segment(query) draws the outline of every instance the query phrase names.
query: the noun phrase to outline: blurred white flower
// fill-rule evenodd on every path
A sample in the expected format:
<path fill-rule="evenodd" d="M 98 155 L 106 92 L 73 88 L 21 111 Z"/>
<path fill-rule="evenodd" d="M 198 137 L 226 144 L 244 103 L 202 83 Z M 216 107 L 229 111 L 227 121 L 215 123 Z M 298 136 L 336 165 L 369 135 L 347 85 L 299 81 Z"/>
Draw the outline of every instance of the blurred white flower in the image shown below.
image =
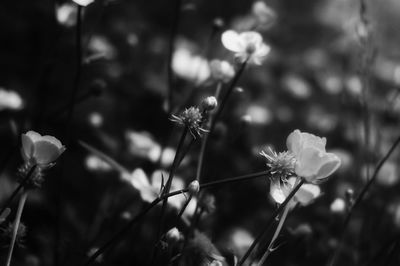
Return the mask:
<path fill-rule="evenodd" d="M 23 102 L 19 94 L 13 91 L 9 91 L 2 88 L 0 88 L 0 111 L 5 109 L 18 110 L 22 108 L 23 106 Z"/>
<path fill-rule="evenodd" d="M 148 132 L 141 132 L 129 130 L 124 134 L 128 142 L 128 148 L 131 154 L 138 157 L 147 159 L 153 162 L 155 162 L 159 159 L 161 151 L 161 147 L 153 138 Z"/>
<path fill-rule="evenodd" d="M 294 97 L 300 99 L 306 99 L 310 97 L 312 93 L 312 91 L 310 85 L 300 76 L 296 74 L 286 74 L 282 79 L 282 84 L 283 88 L 287 91 Z"/>
<path fill-rule="evenodd" d="M 107 60 L 115 58 L 117 55 L 117 51 L 108 38 L 105 37 L 100 35 L 94 35 L 90 40 L 88 47 L 90 51 L 92 54 L 85 60 L 93 61 L 91 60 L 97 59 L 95 60 L 102 58 L 107 59 Z"/>
<path fill-rule="evenodd" d="M 26 162 L 30 162 L 34 164 L 43 165 L 47 165 L 53 163 L 66 149 L 58 139 L 52 136 L 47 135 L 43 136 L 38 133 L 34 131 L 29 131 L 21 136 L 22 142 L 22 148 L 21 150 L 22 156 Z"/>
<path fill-rule="evenodd" d="M 137 168 L 131 173 L 122 173 L 121 176 L 122 179 L 130 183 L 140 193 L 142 200 L 149 203 L 155 200 L 159 195 L 161 191 L 162 187 L 163 181 L 165 186 L 165 184 L 168 178 L 168 173 L 164 171 L 158 170 L 154 171 L 152 175 L 149 179 L 145 172 L 141 168 Z M 175 209 L 180 210 L 184 204 L 188 196 L 189 195 L 183 194 L 179 194 L 168 199 L 168 204 Z M 171 192 L 185 188 L 183 180 L 179 177 L 175 176 L 172 181 L 171 188 Z M 193 197 L 192 199 L 184 212 L 184 216 L 193 216 L 196 206 L 196 201 Z"/>
<path fill-rule="evenodd" d="M 233 67 L 229 62 L 215 59 L 210 62 L 210 66 L 211 76 L 215 81 L 220 82 L 227 83 L 232 79 L 235 74 L 235 71 Z"/>
<path fill-rule="evenodd" d="M 296 181 L 296 177 L 291 177 L 286 180 L 283 180 L 279 178 L 275 178 L 271 180 L 270 189 L 270 194 L 272 198 L 276 203 L 280 204 L 284 202 L 286 198 L 290 193 L 295 186 Z M 298 203 L 304 206 L 310 203 L 319 196 L 321 192 L 319 186 L 311 184 L 303 184 L 294 196 L 291 202 L 292 207 Z"/>
<path fill-rule="evenodd" d="M 252 124 L 261 125 L 267 125 L 271 123 L 273 119 L 273 115 L 271 111 L 265 106 L 256 104 L 252 104 L 252 105 L 247 106 L 246 115 L 250 115 Z"/>
<path fill-rule="evenodd" d="M 85 164 L 87 169 L 94 171 L 99 171 L 106 172 L 111 170 L 112 168 L 109 164 L 97 156 L 95 155 L 88 155 L 85 160 Z"/>
<path fill-rule="evenodd" d="M 81 6 L 85 7 L 90 4 L 94 2 L 94 0 L 72 0 L 72 1 Z"/>
<path fill-rule="evenodd" d="M 330 211 L 333 213 L 343 213 L 345 211 L 346 207 L 346 203 L 344 199 L 340 198 L 337 198 L 331 203 L 330 207 Z"/>
<path fill-rule="evenodd" d="M 89 121 L 93 126 L 98 127 L 102 126 L 104 120 L 102 115 L 100 113 L 96 112 L 91 112 L 93 113 L 90 113 L 89 117 Z"/>
<path fill-rule="evenodd" d="M 60 24 L 66 27 L 71 27 L 75 25 L 76 24 L 77 14 L 77 10 L 76 6 L 71 3 L 67 2 L 63 4 L 56 7 L 56 18 L 59 24 Z"/>
<path fill-rule="evenodd" d="M 235 57 L 239 59 L 239 61 L 243 63 L 247 60 L 248 63 L 251 64 L 261 65 L 262 62 L 271 50 L 270 46 L 266 45 L 263 41 L 262 35 L 257 32 L 250 31 L 239 33 L 232 30 L 228 30 L 223 33 L 221 39 L 223 45 L 227 49 L 235 53 Z"/>
<path fill-rule="evenodd" d="M 207 60 L 201 56 L 193 55 L 191 51 L 187 47 L 182 46 L 177 48 L 173 55 L 172 64 L 172 68 L 175 74 L 181 78 L 195 83 L 200 84 L 207 80 L 211 74 L 209 65 Z"/>
<path fill-rule="evenodd" d="M 275 11 L 268 6 L 266 4 L 264 1 L 257 1 L 253 3 L 252 8 L 252 13 L 254 17 L 255 17 L 257 22 L 257 26 L 262 28 L 264 29 L 270 27 L 276 20 L 277 16 Z"/>
<path fill-rule="evenodd" d="M 288 137 L 286 142 L 288 150 L 293 153 L 296 159 L 295 171 L 298 176 L 305 178 L 306 181 L 312 183 L 322 181 L 336 171 L 340 166 L 341 162 L 339 157 L 332 153 L 327 153 L 325 150 L 326 142 L 326 138 L 321 138 L 309 133 L 303 133 L 298 130 L 294 130 Z"/>

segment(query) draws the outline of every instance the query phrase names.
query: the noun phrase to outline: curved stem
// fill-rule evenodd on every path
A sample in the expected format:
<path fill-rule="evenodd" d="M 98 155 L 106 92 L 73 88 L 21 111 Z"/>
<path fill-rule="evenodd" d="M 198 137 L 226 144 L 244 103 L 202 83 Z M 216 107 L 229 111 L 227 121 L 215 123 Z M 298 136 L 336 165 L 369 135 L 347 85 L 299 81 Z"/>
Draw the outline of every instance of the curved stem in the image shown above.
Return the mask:
<path fill-rule="evenodd" d="M 259 262 L 258 261 L 258 266 L 262 266 L 269 255 L 273 250 L 273 246 L 282 228 L 288 214 L 290 207 L 290 205 L 287 205 L 284 210 L 281 218 L 273 236 L 268 247 L 266 251 Z"/>
<path fill-rule="evenodd" d="M 379 162 L 376 167 L 374 171 L 372 176 L 364 186 L 361 191 L 356 198 L 352 206 L 346 216 L 343 225 L 342 229 L 340 233 L 339 243 L 332 256 L 328 263 L 329 266 L 334 266 L 338 257 L 340 253 L 344 238 L 347 227 L 351 219 L 355 209 L 360 203 L 371 186 L 374 182 L 380 170 L 384 164 L 388 159 L 400 142 L 400 136 L 399 136 L 385 155 Z"/>
<path fill-rule="evenodd" d="M 86 266 L 90 265 L 102 254 L 109 248 L 110 248 L 121 239 L 122 239 L 131 228 L 134 225 L 141 219 L 154 207 L 159 203 L 165 199 L 174 196 L 184 193 L 189 192 L 188 188 L 185 189 L 174 191 L 163 195 L 157 198 L 138 214 L 127 224 L 109 240 L 104 244 L 89 258 L 85 264 Z M 259 172 L 240 176 L 232 178 L 223 179 L 218 181 L 211 182 L 200 185 L 200 190 L 214 187 L 219 186 L 225 184 L 238 182 L 252 179 L 260 177 L 265 177 L 270 172 L 264 171 L 263 172 Z"/>
<path fill-rule="evenodd" d="M 28 195 L 28 191 L 26 190 L 25 190 L 20 199 L 16 216 L 13 226 L 13 232 L 8 253 L 7 258 L 6 266 L 10 266 L 11 262 L 12 255 L 14 248 L 17 235 L 20 222 L 24 206 Z"/>
<path fill-rule="evenodd" d="M 270 217 L 265 226 L 262 232 L 258 235 L 244 255 L 238 263 L 237 266 L 240 266 L 244 264 L 244 263 L 250 255 L 253 250 L 269 229 L 273 222 L 276 216 L 282 211 L 297 192 L 304 182 L 304 179 L 301 179 L 300 181 L 294 188 L 286 198 L 284 202 L 276 209 Z"/>

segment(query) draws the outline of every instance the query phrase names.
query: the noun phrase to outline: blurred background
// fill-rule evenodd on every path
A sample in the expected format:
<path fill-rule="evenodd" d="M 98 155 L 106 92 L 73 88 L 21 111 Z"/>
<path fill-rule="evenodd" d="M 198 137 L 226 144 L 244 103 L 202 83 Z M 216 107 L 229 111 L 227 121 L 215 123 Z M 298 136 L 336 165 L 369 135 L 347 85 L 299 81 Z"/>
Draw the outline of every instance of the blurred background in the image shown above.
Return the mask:
<path fill-rule="evenodd" d="M 55 136 L 68 146 L 55 168 L 49 170 L 42 188 L 31 193 L 22 220 L 26 227 L 26 235 L 14 253 L 13 265 L 78 265 L 143 207 L 140 193 L 106 162 L 77 143 L 82 140 L 106 154 L 130 171 L 141 168 L 149 178 L 156 170 L 169 170 L 182 129 L 172 123 L 166 111 L 168 48 L 176 1 L 146 0 L 97 0 L 83 9 L 82 24 L 83 62 L 72 119 L 68 120 L 68 108 L 77 74 L 76 37 L 77 6 L 74 2 L 53 0 L 28 1 L 2 0 L 0 6 L 0 200 L 4 202 L 17 185 L 16 172 L 22 161 L 20 154 L 20 134 L 30 130 Z M 204 163 L 203 182 L 261 171 L 266 168 L 266 160 L 258 154 L 269 145 L 280 152 L 286 150 L 286 136 L 295 129 L 327 137 L 327 151 L 335 152 L 342 159 L 342 166 L 326 183 L 321 184 L 322 195 L 309 206 L 298 208 L 291 212 L 278 240 L 279 246 L 268 259 L 269 265 L 324 265 L 337 246 L 348 202 L 346 191 L 352 190 L 358 193 L 378 162 L 385 155 L 399 134 L 400 86 L 400 0 L 366 1 L 364 10 L 359 1 L 337 0 L 279 0 L 251 1 L 229 0 L 183 0 L 172 59 L 174 77 L 172 113 L 176 114 L 188 107 L 199 104 L 203 98 L 214 94 L 216 85 L 210 78 L 209 61 L 215 58 L 234 63 L 234 56 L 221 45 L 221 33 L 231 28 L 237 31 L 257 30 L 272 50 L 261 66 L 247 66 L 210 140 Z M 338 265 L 400 265 L 400 238 L 399 152 L 395 151 L 383 167 L 367 197 L 356 211 L 347 231 Z M 269 196 L 269 179 L 262 179 L 210 189 L 206 192 L 215 198 L 215 209 L 201 219 L 199 229 L 223 255 L 235 254 L 240 257 L 260 231 L 276 206 Z M 159 211 L 154 211 L 118 245 L 99 259 L 98 265 L 147 265 L 155 241 Z M 186 185 L 194 178 L 200 146 L 197 141 L 176 173 Z M 1 257 L 6 256 L 8 239 L 6 222 L 1 225 Z"/>

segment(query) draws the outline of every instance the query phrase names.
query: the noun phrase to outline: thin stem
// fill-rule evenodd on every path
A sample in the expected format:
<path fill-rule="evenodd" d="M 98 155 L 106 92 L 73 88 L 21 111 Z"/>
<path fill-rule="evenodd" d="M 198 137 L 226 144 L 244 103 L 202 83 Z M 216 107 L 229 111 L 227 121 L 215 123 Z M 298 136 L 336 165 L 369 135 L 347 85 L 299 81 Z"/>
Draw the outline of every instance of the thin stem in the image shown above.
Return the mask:
<path fill-rule="evenodd" d="M 110 248 L 122 238 L 123 238 L 133 225 L 134 225 L 141 219 L 154 207 L 159 203 L 165 199 L 171 197 L 184 193 L 189 192 L 188 188 L 185 189 L 174 191 L 163 195 L 157 198 L 152 202 L 144 209 L 139 213 L 127 224 L 109 240 L 94 253 L 87 261 L 84 265 L 91 265 L 95 261 L 97 257 L 104 253 L 108 248 Z M 200 190 L 214 187 L 219 186 L 225 184 L 238 182 L 252 179 L 260 177 L 265 177 L 270 172 L 264 171 L 263 172 L 259 172 L 240 176 L 236 177 L 223 179 L 218 181 L 211 182 L 200 185 Z"/>
<path fill-rule="evenodd" d="M 186 127 L 185 127 L 178 144 L 177 148 L 171 168 L 168 179 L 164 188 L 162 194 L 168 194 L 170 191 L 171 185 L 176 171 L 179 165 L 179 154 L 181 150 L 182 149 L 188 132 L 188 128 Z M 160 223 L 159 230 L 159 237 L 161 234 L 165 221 L 165 213 L 168 200 L 166 197 L 163 201 L 161 213 Z"/>
<path fill-rule="evenodd" d="M 20 199 L 16 216 L 13 226 L 13 232 L 8 253 L 7 258 L 6 266 L 10 266 L 11 262 L 12 255 L 14 248 L 17 235 L 20 222 L 24 206 L 28 195 L 28 191 L 26 190 L 25 190 Z"/>
<path fill-rule="evenodd" d="M 244 255 L 238 263 L 237 266 L 242 266 L 247 259 L 249 257 L 253 250 L 269 229 L 272 224 L 274 221 L 276 216 L 283 210 L 299 189 L 303 184 L 305 179 L 301 179 L 300 181 L 294 188 L 286 198 L 284 202 L 276 209 L 270 217 L 261 233 L 258 235 Z"/>
<path fill-rule="evenodd" d="M 32 167 L 31 168 L 28 173 L 24 178 L 19 184 L 18 186 L 13 192 L 10 196 L 7 201 L 4 205 L 0 211 L 0 216 L 4 211 L 5 209 L 9 207 L 14 199 L 18 194 L 21 189 L 24 188 L 24 187 L 28 181 L 30 179 L 36 168 L 36 165 Z"/>
<path fill-rule="evenodd" d="M 180 8 L 181 8 L 182 0 L 175 0 L 174 13 L 170 35 L 169 44 L 167 63 L 168 85 L 168 98 L 167 107 L 168 113 L 170 113 L 172 109 L 173 91 L 174 84 L 174 80 L 172 66 L 172 60 L 174 49 L 174 42 L 177 34 L 181 11 Z"/>
<path fill-rule="evenodd" d="M 258 266 L 262 266 L 268 257 L 269 255 L 273 250 L 273 246 L 282 228 L 287 216 L 290 209 L 290 205 L 287 205 L 284 210 L 274 234 L 266 251 L 262 257 L 258 264 Z"/>
<path fill-rule="evenodd" d="M 388 159 L 400 142 L 400 136 L 399 136 L 385 155 L 379 162 L 376 167 L 374 171 L 372 176 L 364 186 L 361 191 L 356 198 L 352 206 L 346 216 L 340 234 L 339 243 L 332 256 L 328 263 L 329 266 L 334 266 L 338 257 L 340 253 L 344 238 L 347 227 L 351 219 L 355 209 L 360 203 L 371 186 L 374 182 L 380 170 L 384 164 Z"/>

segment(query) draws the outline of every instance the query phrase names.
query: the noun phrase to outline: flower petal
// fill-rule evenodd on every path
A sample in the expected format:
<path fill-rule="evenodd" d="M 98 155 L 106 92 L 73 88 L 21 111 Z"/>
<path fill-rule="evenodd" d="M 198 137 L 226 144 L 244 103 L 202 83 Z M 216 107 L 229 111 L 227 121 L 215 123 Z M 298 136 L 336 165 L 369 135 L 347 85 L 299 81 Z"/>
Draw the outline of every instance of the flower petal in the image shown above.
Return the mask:
<path fill-rule="evenodd" d="M 294 154 L 295 155 L 297 155 L 299 152 L 302 146 L 301 139 L 301 134 L 300 130 L 296 129 L 292 133 L 291 132 L 287 138 L 286 143 L 288 150 Z"/>
<path fill-rule="evenodd" d="M 255 54 L 252 56 L 257 57 L 264 57 L 271 51 L 271 47 L 263 43 L 256 49 L 256 50 Z"/>
<path fill-rule="evenodd" d="M 239 34 L 232 30 L 227 30 L 229 31 L 226 31 L 222 34 L 221 39 L 222 43 L 226 49 L 227 49 L 234 52 L 239 52 L 244 50 L 245 48 L 242 44 L 239 37 Z"/>
<path fill-rule="evenodd" d="M 309 204 L 310 203 L 316 198 L 319 196 L 321 191 L 319 186 L 311 184 L 303 184 L 296 194 L 295 197 L 295 198 L 300 204 L 305 205 Z"/>
<path fill-rule="evenodd" d="M 270 194 L 274 201 L 279 204 L 283 203 L 286 198 L 286 196 L 282 190 L 281 187 L 279 179 L 275 180 L 271 180 L 270 185 Z"/>
<path fill-rule="evenodd" d="M 297 156 L 296 160 L 297 158 L 295 169 L 296 174 L 304 178 L 309 182 L 313 182 L 317 177 L 318 170 L 321 168 L 321 164 L 322 156 L 319 150 L 313 147 L 309 147 L 309 148 L 302 149 Z"/>
<path fill-rule="evenodd" d="M 341 161 L 339 157 L 332 153 L 326 153 L 322 159 L 322 161 L 320 163 L 320 167 L 317 174 L 317 178 L 319 179 L 323 179 L 329 176 L 335 172 L 340 166 L 341 165 Z"/>
<path fill-rule="evenodd" d="M 48 164 L 53 162 L 60 156 L 61 152 L 61 150 L 57 146 L 50 142 L 43 140 L 41 140 L 34 143 L 34 151 L 33 156 L 37 163 L 40 164 Z"/>
<path fill-rule="evenodd" d="M 253 31 L 246 31 L 248 32 L 243 32 L 239 34 L 240 43 L 241 42 L 243 47 L 248 47 L 246 46 L 251 45 L 255 47 L 259 47 L 262 43 L 263 42 L 263 38 L 260 33 Z"/>

